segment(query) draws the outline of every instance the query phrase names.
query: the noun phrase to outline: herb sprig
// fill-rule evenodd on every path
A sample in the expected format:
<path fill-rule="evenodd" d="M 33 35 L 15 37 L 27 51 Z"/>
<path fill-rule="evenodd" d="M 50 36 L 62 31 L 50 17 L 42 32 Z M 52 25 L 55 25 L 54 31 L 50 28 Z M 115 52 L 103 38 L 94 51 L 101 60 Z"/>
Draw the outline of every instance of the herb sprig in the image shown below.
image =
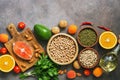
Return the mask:
<path fill-rule="evenodd" d="M 54 63 L 49 59 L 47 55 L 42 54 L 40 57 L 40 58 L 34 66 L 34 69 L 32 71 L 24 73 L 22 73 L 19 75 L 20 79 L 24 79 L 23 80 L 28 77 L 31 76 L 35 77 L 39 80 L 52 80 L 50 79 L 54 80 L 58 80 L 58 65 Z"/>

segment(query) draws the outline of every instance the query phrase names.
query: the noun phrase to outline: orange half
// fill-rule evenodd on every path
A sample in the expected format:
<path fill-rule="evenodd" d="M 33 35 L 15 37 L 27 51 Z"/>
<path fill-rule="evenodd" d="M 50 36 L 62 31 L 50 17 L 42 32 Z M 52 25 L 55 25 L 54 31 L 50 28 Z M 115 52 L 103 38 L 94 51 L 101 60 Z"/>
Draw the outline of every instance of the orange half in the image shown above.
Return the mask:
<path fill-rule="evenodd" d="M 100 46 L 106 49 L 112 49 L 114 46 L 115 48 L 115 46 L 117 43 L 117 38 L 115 34 L 112 32 L 110 31 L 106 31 L 102 33 L 99 38 L 99 42 Z"/>
<path fill-rule="evenodd" d="M 13 69 L 15 65 L 15 61 L 13 57 L 11 55 L 5 54 L 7 55 L 2 55 L 0 58 L 0 70 L 4 72 L 9 72 Z"/>

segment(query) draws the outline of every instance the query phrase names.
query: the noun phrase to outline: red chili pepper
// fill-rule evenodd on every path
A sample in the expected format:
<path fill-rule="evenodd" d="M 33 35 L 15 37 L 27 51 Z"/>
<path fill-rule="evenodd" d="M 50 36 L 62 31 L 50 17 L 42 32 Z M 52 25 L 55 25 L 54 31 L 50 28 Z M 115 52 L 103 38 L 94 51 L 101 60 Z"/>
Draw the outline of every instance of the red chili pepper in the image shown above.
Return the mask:
<path fill-rule="evenodd" d="M 92 22 L 83 22 L 82 21 L 81 26 L 86 25 L 92 25 Z"/>
<path fill-rule="evenodd" d="M 110 29 L 106 27 L 102 26 L 99 26 L 97 27 L 106 31 L 110 31 Z"/>

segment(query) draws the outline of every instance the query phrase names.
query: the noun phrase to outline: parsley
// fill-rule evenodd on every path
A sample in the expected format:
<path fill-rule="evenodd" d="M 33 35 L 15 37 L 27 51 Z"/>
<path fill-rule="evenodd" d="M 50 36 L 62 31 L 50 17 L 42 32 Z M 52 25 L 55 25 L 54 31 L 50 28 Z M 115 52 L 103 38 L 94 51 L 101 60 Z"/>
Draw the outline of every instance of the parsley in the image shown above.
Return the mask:
<path fill-rule="evenodd" d="M 58 80 L 58 65 L 54 63 L 49 59 L 47 55 L 42 54 L 40 57 L 40 58 L 34 66 L 34 69 L 32 71 L 24 73 L 22 73 L 19 75 L 20 79 L 24 79 L 30 76 L 36 77 L 38 80 L 52 80 L 50 79 L 54 80 Z"/>

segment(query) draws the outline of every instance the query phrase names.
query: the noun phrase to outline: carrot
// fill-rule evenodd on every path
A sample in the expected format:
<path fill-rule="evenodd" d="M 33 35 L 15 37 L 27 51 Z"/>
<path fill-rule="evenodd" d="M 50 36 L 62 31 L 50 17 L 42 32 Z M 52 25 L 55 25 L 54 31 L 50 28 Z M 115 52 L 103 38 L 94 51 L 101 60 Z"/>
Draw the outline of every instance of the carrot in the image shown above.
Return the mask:
<path fill-rule="evenodd" d="M 73 70 L 69 70 L 67 73 L 67 78 L 70 79 L 74 79 L 76 76 L 76 72 Z"/>
<path fill-rule="evenodd" d="M 103 73 L 103 71 L 100 67 L 96 67 L 93 71 L 93 75 L 96 77 L 100 77 Z"/>

